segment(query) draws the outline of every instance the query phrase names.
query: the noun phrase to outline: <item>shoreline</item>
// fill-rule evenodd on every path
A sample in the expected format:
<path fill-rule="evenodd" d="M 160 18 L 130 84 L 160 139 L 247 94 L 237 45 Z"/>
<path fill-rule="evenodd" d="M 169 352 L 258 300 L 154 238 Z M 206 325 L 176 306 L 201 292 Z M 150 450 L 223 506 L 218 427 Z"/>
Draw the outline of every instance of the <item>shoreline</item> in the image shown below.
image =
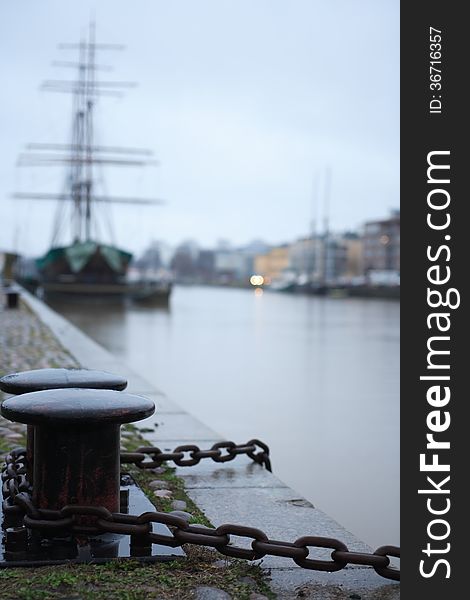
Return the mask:
<path fill-rule="evenodd" d="M 318 535 L 342 539 L 351 550 L 369 552 L 370 548 L 274 476 L 246 457 L 239 457 L 228 466 L 205 461 L 192 468 L 177 467 L 174 474 L 183 480 L 186 493 L 214 525 L 226 522 L 242 523 L 263 529 L 273 539 L 293 540 L 303 535 Z M 81 366 L 115 372 L 127 377 L 129 381 L 128 391 L 147 396 L 155 401 L 157 408 L 155 415 L 139 423 L 137 429 L 145 429 L 144 437 L 149 442 L 169 451 L 178 445 L 191 442 L 205 448 L 220 440 L 220 435 L 186 412 L 158 389 L 49 307 L 26 291 L 22 291 L 22 299 L 43 325 L 50 330 L 60 344 Z M 349 598 L 353 592 L 363 598 L 381 598 L 394 599 L 399 597 L 399 586 L 378 576 L 372 569 L 358 566 L 350 566 L 334 574 L 301 569 L 289 559 L 265 556 L 261 566 L 270 570 L 272 589 L 282 598 L 290 598 L 295 589 L 303 588 L 306 598 L 316 598 L 321 588 L 324 598 Z M 336 595 L 326 596 L 332 586 L 338 588 Z M 245 440 L 233 440 L 238 443 Z"/>

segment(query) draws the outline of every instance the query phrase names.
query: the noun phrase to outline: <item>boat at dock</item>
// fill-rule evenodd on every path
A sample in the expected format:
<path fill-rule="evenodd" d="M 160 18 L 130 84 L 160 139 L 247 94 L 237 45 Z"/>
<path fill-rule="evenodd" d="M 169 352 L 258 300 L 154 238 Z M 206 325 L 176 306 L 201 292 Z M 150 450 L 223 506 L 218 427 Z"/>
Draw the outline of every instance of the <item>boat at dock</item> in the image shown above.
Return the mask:
<path fill-rule="evenodd" d="M 133 256 L 131 252 L 106 241 L 99 235 L 98 212 L 106 209 L 110 203 L 129 203 L 137 205 L 161 204 L 160 199 L 117 197 L 98 192 L 102 183 L 96 172 L 104 166 L 112 166 L 121 168 L 138 167 L 155 164 L 151 150 L 98 145 L 94 138 L 94 108 L 99 96 L 121 96 L 123 89 L 133 87 L 133 82 L 108 81 L 98 80 L 95 75 L 102 66 L 96 63 L 96 54 L 100 49 L 113 50 L 123 49 L 117 44 L 98 44 L 95 39 L 95 25 L 91 23 L 88 38 L 76 44 L 64 44 L 60 47 L 78 51 L 78 62 L 60 62 L 57 66 L 72 67 L 78 72 L 76 79 L 45 81 L 43 88 L 49 91 L 71 93 L 73 100 L 71 138 L 69 144 L 45 143 L 30 144 L 19 158 L 18 166 L 65 166 L 65 183 L 60 193 L 18 193 L 13 196 L 18 199 L 55 200 L 57 205 L 54 229 L 50 249 L 27 268 L 18 269 L 17 279 L 46 299 L 63 298 L 80 301 L 90 298 L 99 298 L 105 301 L 168 302 L 172 287 L 171 277 L 130 279 L 128 275 Z"/>

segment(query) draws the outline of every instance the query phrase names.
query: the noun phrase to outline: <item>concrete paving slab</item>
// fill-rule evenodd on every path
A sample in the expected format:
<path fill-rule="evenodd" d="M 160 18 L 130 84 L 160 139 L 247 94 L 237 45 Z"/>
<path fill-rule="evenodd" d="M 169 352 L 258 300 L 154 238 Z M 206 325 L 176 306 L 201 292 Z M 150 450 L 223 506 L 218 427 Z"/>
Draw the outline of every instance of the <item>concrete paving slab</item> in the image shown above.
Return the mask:
<path fill-rule="evenodd" d="M 292 541 L 304 535 L 321 536 L 338 539 L 347 545 L 349 549 L 361 552 L 370 552 L 371 548 L 359 540 L 330 517 L 321 511 L 305 504 L 302 499 L 290 488 L 242 488 L 190 488 L 187 493 L 215 526 L 225 523 L 234 523 L 253 526 L 263 530 L 270 539 Z M 293 567 L 293 562 L 289 559 L 278 557 L 265 557 L 262 564 L 268 568 L 285 567 Z M 314 556 L 327 561 L 332 550 L 317 549 Z M 236 541 L 243 547 L 250 547 L 250 540 L 244 538 Z"/>
<path fill-rule="evenodd" d="M 155 428 L 155 432 L 149 432 L 145 434 L 146 439 L 153 444 L 159 446 L 165 441 L 170 440 L 181 440 L 187 443 L 194 441 L 217 438 L 217 434 L 211 429 L 195 418 L 186 413 L 157 413 L 152 416 L 139 422 L 138 427 Z"/>
<path fill-rule="evenodd" d="M 239 455 L 232 461 L 224 463 L 217 463 L 210 459 L 204 459 L 197 465 L 190 467 L 176 467 L 175 474 L 179 477 L 183 478 L 186 489 L 239 488 L 286 488 L 285 484 L 263 467 L 255 463 L 247 455 Z M 211 440 L 197 441 L 196 445 L 205 450 L 209 449 L 218 439 Z M 180 445 L 187 444 L 186 440 L 174 440 L 172 449 Z"/>
<path fill-rule="evenodd" d="M 395 582 L 382 578 L 371 568 L 347 567 L 340 571 L 332 573 L 307 570 L 296 567 L 291 569 L 274 568 L 270 570 L 271 588 L 284 600 L 294 600 L 300 597 L 306 600 L 349 600 L 354 597 L 363 600 L 400 600 L 400 585 Z"/>
<path fill-rule="evenodd" d="M 177 475 L 183 478 L 186 489 L 237 489 L 260 488 L 286 488 L 286 485 L 278 479 L 270 474 L 266 469 L 254 463 L 243 465 L 238 465 L 230 466 L 213 463 L 211 467 L 211 472 L 208 471 L 206 475 L 201 474 L 197 475 L 193 472 L 194 467 L 191 468 L 191 473 L 183 467 L 177 467 Z"/>

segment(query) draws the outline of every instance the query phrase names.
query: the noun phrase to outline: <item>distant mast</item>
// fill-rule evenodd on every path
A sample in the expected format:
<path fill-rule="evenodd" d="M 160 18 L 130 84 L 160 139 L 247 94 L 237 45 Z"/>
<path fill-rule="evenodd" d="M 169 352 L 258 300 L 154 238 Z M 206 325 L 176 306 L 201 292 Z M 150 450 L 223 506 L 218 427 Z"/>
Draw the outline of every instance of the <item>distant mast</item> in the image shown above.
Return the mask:
<path fill-rule="evenodd" d="M 322 285 L 328 285 L 328 271 L 329 249 L 329 239 L 330 235 L 329 226 L 330 228 L 329 220 L 330 200 L 331 178 L 331 171 L 328 165 L 325 170 L 325 179 L 323 199 L 324 203 L 323 210 L 324 221 L 323 232 L 323 258 L 322 281 Z"/>
<path fill-rule="evenodd" d="M 122 90 L 136 86 L 135 82 L 96 80 L 96 70 L 109 71 L 110 67 L 96 63 L 96 50 L 121 50 L 125 47 L 119 44 L 95 43 L 95 25 L 92 21 L 89 27 L 88 40 L 83 39 L 77 44 L 64 43 L 58 46 L 63 50 L 78 50 L 78 62 L 64 61 L 55 62 L 53 66 L 74 68 L 78 70 L 77 80 L 52 80 L 43 82 L 42 89 L 55 92 L 68 93 L 73 94 L 73 118 L 70 144 L 46 143 L 28 144 L 27 151 L 19 156 L 18 166 L 68 166 L 66 179 L 63 193 L 17 193 L 12 196 L 19 199 L 59 200 L 52 238 L 53 246 L 57 244 L 63 227 L 63 201 L 72 201 L 70 230 L 73 243 L 87 242 L 92 240 L 93 232 L 94 203 L 120 203 L 161 204 L 162 200 L 152 199 L 112 197 L 96 194 L 95 166 L 144 166 L 158 163 L 148 158 L 154 156 L 150 150 L 144 149 L 98 146 L 94 142 L 94 107 L 98 96 L 122 97 Z"/>
<path fill-rule="evenodd" d="M 311 284 L 315 279 L 318 269 L 318 246 L 317 242 L 318 230 L 317 232 L 318 224 L 318 195 L 320 179 L 318 171 L 316 171 L 312 182 L 312 216 L 310 226 L 310 232 L 311 246 L 310 251 L 306 254 L 309 259 L 307 262 L 307 269 L 308 283 Z"/>

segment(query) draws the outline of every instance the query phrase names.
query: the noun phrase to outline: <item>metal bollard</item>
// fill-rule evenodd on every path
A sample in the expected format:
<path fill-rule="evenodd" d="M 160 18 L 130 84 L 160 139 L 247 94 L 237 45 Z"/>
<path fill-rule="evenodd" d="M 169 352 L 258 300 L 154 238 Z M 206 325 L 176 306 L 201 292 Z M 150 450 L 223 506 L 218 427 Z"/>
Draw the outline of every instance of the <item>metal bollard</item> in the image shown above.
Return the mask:
<path fill-rule="evenodd" d="M 38 508 L 57 510 L 68 504 L 102 506 L 113 512 L 118 512 L 120 504 L 120 425 L 144 419 L 155 412 L 154 402 L 146 398 L 117 391 L 85 389 L 56 389 L 27 393 L 5 400 L 1 408 L 2 415 L 9 420 L 34 425 L 35 429 L 34 452 L 34 484 L 33 501 Z M 86 517 L 79 521 L 86 524 Z"/>
<path fill-rule="evenodd" d="M 9 289 L 5 291 L 6 300 L 6 304 L 5 305 L 7 309 L 17 309 L 19 304 L 19 292 L 15 289 Z"/>
<path fill-rule="evenodd" d="M 0 388 L 3 392 L 15 395 L 37 391 L 52 389 L 77 388 L 102 389 L 116 390 L 123 391 L 127 386 L 127 380 L 123 377 L 100 370 L 55 368 L 45 368 L 8 374 L 0 379 Z"/>
<path fill-rule="evenodd" d="M 6 393 L 17 395 L 31 392 L 52 389 L 77 388 L 106 389 L 123 391 L 127 386 L 127 379 L 104 371 L 83 369 L 45 368 L 8 374 L 0 379 L 0 390 Z M 34 425 L 27 425 L 27 441 L 26 448 L 27 452 L 28 480 L 33 484 L 33 475 Z"/>

